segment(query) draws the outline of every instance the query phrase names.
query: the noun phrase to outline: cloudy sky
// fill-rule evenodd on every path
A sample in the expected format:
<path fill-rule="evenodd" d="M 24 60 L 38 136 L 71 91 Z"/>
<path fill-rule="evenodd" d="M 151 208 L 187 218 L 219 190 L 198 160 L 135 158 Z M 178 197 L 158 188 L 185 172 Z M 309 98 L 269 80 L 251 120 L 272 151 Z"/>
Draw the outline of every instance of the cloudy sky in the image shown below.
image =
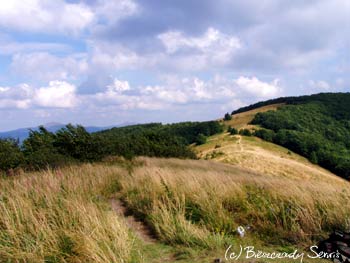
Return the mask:
<path fill-rule="evenodd" d="M 104 126 L 127 122 L 141 123 L 148 122 L 173 122 L 189 120 L 207 120 L 221 117 L 224 113 L 258 101 L 280 96 L 309 94 L 323 92 L 350 92 L 350 1 L 344 0 L 206 0 L 20 0 L 8 0 L 0 3 L 0 130 L 34 126 L 48 122 L 75 123 Z"/>

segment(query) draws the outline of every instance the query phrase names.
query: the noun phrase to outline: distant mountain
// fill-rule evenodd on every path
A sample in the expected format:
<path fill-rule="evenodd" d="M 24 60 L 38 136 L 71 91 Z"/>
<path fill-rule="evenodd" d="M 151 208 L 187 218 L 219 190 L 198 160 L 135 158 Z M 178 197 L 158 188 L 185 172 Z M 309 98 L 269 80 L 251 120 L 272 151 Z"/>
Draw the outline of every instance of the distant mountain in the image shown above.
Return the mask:
<path fill-rule="evenodd" d="M 30 130 L 36 131 L 39 129 L 39 125 L 38 127 L 33 127 L 16 129 L 10 131 L 0 132 L 0 138 L 10 138 L 19 139 L 20 142 L 24 141 L 29 135 Z M 118 125 L 112 126 L 103 127 L 93 126 L 88 126 L 84 128 L 90 133 L 92 133 L 117 127 L 123 127 L 131 125 L 134 125 L 134 123 L 123 123 Z M 62 128 L 66 126 L 65 124 L 55 122 L 51 122 L 43 125 L 47 130 L 51 132 L 55 132 Z"/>

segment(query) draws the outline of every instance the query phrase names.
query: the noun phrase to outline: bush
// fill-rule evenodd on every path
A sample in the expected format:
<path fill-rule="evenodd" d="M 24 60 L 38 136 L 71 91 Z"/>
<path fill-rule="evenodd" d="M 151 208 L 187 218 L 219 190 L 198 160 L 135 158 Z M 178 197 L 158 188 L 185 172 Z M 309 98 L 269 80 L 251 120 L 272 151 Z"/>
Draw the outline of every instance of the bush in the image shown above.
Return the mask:
<path fill-rule="evenodd" d="M 233 128 L 234 127 L 229 126 L 227 131 L 232 135 L 234 135 L 238 134 L 238 133 L 237 129 Z"/>
<path fill-rule="evenodd" d="M 196 139 L 196 144 L 199 145 L 205 144 L 207 140 L 207 137 L 205 135 L 201 134 L 199 134 Z"/>
<path fill-rule="evenodd" d="M 232 115 L 228 113 L 226 113 L 224 117 L 224 120 L 227 121 L 232 120 Z"/>
<path fill-rule="evenodd" d="M 246 129 L 241 129 L 239 132 L 240 135 L 245 136 L 252 136 L 252 134 L 250 130 Z"/>
<path fill-rule="evenodd" d="M 254 136 L 258 137 L 264 140 L 269 142 L 273 142 L 275 135 L 274 131 L 265 129 L 259 129 L 254 132 Z"/>
<path fill-rule="evenodd" d="M 23 143 L 22 147 L 27 167 L 31 169 L 37 169 L 46 168 L 47 166 L 56 167 L 61 165 L 72 161 L 68 157 L 63 155 L 58 152 L 57 148 L 54 147 L 54 142 L 56 138 L 55 134 L 51 133 L 41 126 L 38 131 L 30 131 L 29 136 Z"/>
<path fill-rule="evenodd" d="M 22 152 L 21 152 L 17 141 L 10 139 L 0 139 L 0 170 L 5 171 L 15 168 L 22 165 L 24 160 Z"/>

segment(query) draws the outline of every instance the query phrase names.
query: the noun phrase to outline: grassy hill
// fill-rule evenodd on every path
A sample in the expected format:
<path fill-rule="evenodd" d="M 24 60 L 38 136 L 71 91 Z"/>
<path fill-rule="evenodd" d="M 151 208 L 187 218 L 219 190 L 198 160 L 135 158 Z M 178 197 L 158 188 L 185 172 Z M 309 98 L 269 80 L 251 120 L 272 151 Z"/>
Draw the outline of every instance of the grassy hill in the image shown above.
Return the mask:
<path fill-rule="evenodd" d="M 287 118 L 289 124 L 298 116 L 299 124 L 294 132 L 309 133 L 316 138 L 314 131 L 334 131 L 334 124 L 339 124 L 339 135 L 345 135 L 343 124 L 348 115 L 341 113 L 345 106 L 337 94 L 329 100 L 338 99 L 339 108 L 327 105 L 328 96 L 305 97 L 303 101 L 287 99 L 263 103 L 237 111 L 229 121 L 167 125 L 153 124 L 115 129 L 89 136 L 81 127 L 69 127 L 56 135 L 43 131 L 32 135 L 29 146 L 36 146 L 39 154 L 44 149 L 57 153 L 80 154 L 86 153 L 85 149 L 98 150 L 91 146 L 111 144 L 126 154 L 131 148 L 133 155 L 175 156 L 175 149 L 182 149 L 196 154 L 199 160 L 187 159 L 138 157 L 127 160 L 122 157 L 111 156 L 117 150 L 108 148 L 109 156 L 93 163 L 68 164 L 54 169 L 48 168 L 40 172 L 21 171 L 19 176 L 0 177 L 0 262 L 118 262 L 122 263 L 211 262 L 217 258 L 224 258 L 226 249 L 231 245 L 237 253 L 240 246 L 253 246 L 266 252 L 292 252 L 297 249 L 308 254 L 308 248 L 327 236 L 334 229 L 350 230 L 350 189 L 347 181 L 300 155 L 290 147 L 274 144 L 280 130 L 272 129 L 265 120 L 272 120 L 275 125 Z M 273 135 L 269 141 L 253 136 L 232 135 L 222 131 L 222 126 L 250 130 L 267 139 L 261 130 Z M 295 260 L 243 259 L 236 262 L 295 262 Z M 318 129 L 311 129 L 314 122 L 305 111 L 311 112 L 319 126 L 326 118 L 331 118 Z M 242 225 L 246 231 L 244 238 L 239 236 L 236 229 Z M 207 139 L 200 146 L 197 141 L 199 134 L 206 135 Z M 318 109 L 328 106 L 329 110 L 310 111 L 316 104 Z M 312 260 L 304 257 L 303 262 L 324 262 L 318 259 Z M 64 138 L 72 139 L 70 144 L 65 144 Z M 18 148 L 14 160 L 22 153 Z M 102 144 L 90 144 L 91 140 Z"/>
<path fill-rule="evenodd" d="M 34 173 L 28 173 L 17 177 L 0 179 L 1 200 L 0 205 L 0 262 L 148 262 L 152 263 L 161 262 L 211 262 L 216 258 L 223 258 L 227 247 L 231 244 L 236 251 L 240 246 L 253 246 L 267 252 L 291 252 L 295 249 L 308 252 L 305 248 L 313 244 L 334 227 L 345 229 L 349 223 L 349 206 L 350 190 L 346 182 L 337 177 L 311 177 L 301 183 L 298 178 L 267 175 L 212 161 L 144 158 L 139 158 L 131 162 L 118 159 L 111 159 L 106 163 L 81 165 Z M 247 231 L 244 238 L 239 237 L 236 230 L 238 226 L 244 226 Z M 323 262 L 319 260 L 313 261 L 306 258 L 303 262 Z M 296 262 L 292 259 L 277 261 L 280 262 Z M 239 262 L 251 262 L 251 260 L 243 258 Z M 274 260 L 264 260 L 258 262 L 277 262 Z"/>
<path fill-rule="evenodd" d="M 256 133 L 257 136 L 283 146 L 309 159 L 310 161 L 323 167 L 346 179 L 350 179 L 350 93 L 329 93 L 327 94 L 319 94 L 294 98 L 284 98 L 285 105 L 280 107 L 275 111 L 269 111 L 256 114 L 251 123 L 266 129 Z M 254 108 L 258 105 L 253 105 L 249 107 Z"/>
<path fill-rule="evenodd" d="M 206 144 L 194 147 L 199 158 L 209 160 L 231 164 L 237 167 L 251 170 L 260 174 L 271 175 L 282 177 L 287 177 L 299 179 L 300 181 L 312 177 L 318 178 L 322 176 L 328 180 L 331 178 L 338 181 L 334 174 L 323 168 L 310 162 L 307 158 L 301 156 L 282 146 L 277 145 L 271 142 L 266 141 L 254 136 L 231 135 L 227 132 L 209 137 Z M 243 112 L 234 114 L 232 120 L 224 122 L 225 127 L 231 126 L 238 130 L 243 129 L 257 130 L 262 128 L 260 126 L 251 124 L 256 114 L 271 111 L 272 113 L 286 104 L 272 104 Z"/>

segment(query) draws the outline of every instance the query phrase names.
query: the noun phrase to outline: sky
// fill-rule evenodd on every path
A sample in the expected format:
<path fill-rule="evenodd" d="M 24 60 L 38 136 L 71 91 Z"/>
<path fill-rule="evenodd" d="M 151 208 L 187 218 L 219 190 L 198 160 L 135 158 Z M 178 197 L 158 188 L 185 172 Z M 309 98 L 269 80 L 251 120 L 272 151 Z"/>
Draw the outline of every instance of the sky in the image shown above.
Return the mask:
<path fill-rule="evenodd" d="M 189 0 L 13 0 L 0 3 L 0 131 L 24 127 L 31 127 L 50 122 L 105 126 L 127 123 L 198 121 L 216 119 L 240 107 L 260 101 L 282 96 L 301 95 L 325 92 L 350 92 L 350 1 L 342 0 Z"/>

